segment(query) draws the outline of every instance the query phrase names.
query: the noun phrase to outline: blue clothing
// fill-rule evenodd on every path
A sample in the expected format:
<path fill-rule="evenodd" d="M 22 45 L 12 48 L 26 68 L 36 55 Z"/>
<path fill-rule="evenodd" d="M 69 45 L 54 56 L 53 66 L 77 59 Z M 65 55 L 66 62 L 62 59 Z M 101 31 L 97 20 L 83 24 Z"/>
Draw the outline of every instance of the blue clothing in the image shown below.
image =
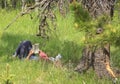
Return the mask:
<path fill-rule="evenodd" d="M 30 60 L 39 60 L 39 57 L 38 57 L 34 55 L 33 54 L 30 58 Z"/>
<path fill-rule="evenodd" d="M 29 52 L 32 48 L 32 45 L 30 41 L 22 41 L 19 45 L 15 52 L 15 56 L 18 56 L 20 58 L 18 59 L 26 58 L 28 56 Z"/>

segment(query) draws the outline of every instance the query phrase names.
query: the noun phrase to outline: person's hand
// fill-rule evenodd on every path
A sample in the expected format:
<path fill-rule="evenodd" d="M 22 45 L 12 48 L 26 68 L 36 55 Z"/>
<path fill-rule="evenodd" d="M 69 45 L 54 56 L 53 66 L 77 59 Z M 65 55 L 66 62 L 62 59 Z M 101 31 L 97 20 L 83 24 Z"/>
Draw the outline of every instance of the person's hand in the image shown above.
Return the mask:
<path fill-rule="evenodd" d="M 28 56 L 27 55 L 26 60 L 29 60 L 30 56 L 35 52 L 32 50 L 30 50 Z"/>
<path fill-rule="evenodd" d="M 30 55 L 34 53 L 33 49 L 32 51 L 31 49 L 29 53 Z"/>

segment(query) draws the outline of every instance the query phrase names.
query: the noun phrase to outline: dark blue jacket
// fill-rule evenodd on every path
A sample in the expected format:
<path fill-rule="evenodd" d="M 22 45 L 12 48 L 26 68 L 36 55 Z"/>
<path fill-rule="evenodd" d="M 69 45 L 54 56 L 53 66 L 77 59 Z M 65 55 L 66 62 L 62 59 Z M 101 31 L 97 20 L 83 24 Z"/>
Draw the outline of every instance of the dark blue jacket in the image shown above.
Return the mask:
<path fill-rule="evenodd" d="M 32 48 L 32 46 L 31 41 L 22 41 L 19 45 L 17 49 L 16 50 L 16 56 L 20 57 L 19 58 L 19 59 L 27 57 L 27 56 L 29 53 L 29 52 Z"/>

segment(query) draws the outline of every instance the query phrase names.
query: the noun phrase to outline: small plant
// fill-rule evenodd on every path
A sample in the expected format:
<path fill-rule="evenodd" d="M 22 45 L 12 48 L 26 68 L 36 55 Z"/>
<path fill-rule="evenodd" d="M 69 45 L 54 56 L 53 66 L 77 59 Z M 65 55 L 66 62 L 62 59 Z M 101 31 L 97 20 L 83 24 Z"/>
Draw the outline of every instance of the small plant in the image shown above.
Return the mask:
<path fill-rule="evenodd" d="M 9 73 L 10 68 L 8 63 L 6 66 L 6 69 L 2 75 L 0 75 L 0 79 L 2 80 L 4 84 L 13 84 L 13 82 L 11 81 L 14 75 Z"/>

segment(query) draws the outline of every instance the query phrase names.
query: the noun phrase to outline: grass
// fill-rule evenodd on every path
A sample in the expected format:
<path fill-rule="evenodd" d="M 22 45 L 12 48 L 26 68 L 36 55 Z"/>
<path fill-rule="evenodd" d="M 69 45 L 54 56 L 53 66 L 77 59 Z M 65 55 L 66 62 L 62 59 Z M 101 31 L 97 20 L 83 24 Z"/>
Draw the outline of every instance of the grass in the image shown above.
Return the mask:
<path fill-rule="evenodd" d="M 15 10 L 11 11 L 0 10 L 0 84 L 4 84 L 3 78 L 2 80 L 1 78 L 1 74 L 5 80 L 6 78 L 6 67 L 8 63 L 9 65 L 9 75 L 13 74 L 13 78 L 9 79 L 15 84 L 112 84 L 111 80 L 105 79 L 99 79 L 98 81 L 97 77 L 93 71 L 94 70 L 90 70 L 84 74 L 80 74 L 76 72 L 73 71 L 74 67 L 73 65 L 70 69 L 67 68 L 67 64 L 64 63 L 68 62 L 70 60 L 75 63 L 79 62 L 78 61 L 81 56 L 81 51 L 84 45 L 81 41 L 83 34 L 84 33 L 79 32 L 75 26 L 74 28 L 73 17 L 71 13 L 66 16 L 66 18 L 61 17 L 58 13 L 57 26 L 58 24 L 56 31 L 52 30 L 49 34 L 50 38 L 49 40 L 45 40 L 41 38 L 36 36 L 36 33 L 39 22 L 36 18 L 36 14 L 32 12 L 33 19 L 31 20 L 29 16 L 30 15 L 26 15 L 22 17 L 21 17 L 5 31 L 4 29 L 9 23 L 19 12 L 19 10 Z M 63 68 L 57 68 L 51 63 L 47 63 L 43 61 L 30 61 L 15 59 L 11 58 L 12 55 L 21 40 L 29 40 L 33 43 L 40 43 L 40 49 L 44 50 L 49 56 L 55 56 L 59 53 L 63 56 L 62 60 L 65 65 L 64 66 Z M 112 52 L 111 54 L 115 57 L 112 57 L 112 61 L 114 66 L 119 66 L 119 60 L 118 58 L 117 63 L 114 63 L 118 57 L 119 53 L 117 49 L 113 47 L 111 51 L 115 51 L 118 53 Z"/>

